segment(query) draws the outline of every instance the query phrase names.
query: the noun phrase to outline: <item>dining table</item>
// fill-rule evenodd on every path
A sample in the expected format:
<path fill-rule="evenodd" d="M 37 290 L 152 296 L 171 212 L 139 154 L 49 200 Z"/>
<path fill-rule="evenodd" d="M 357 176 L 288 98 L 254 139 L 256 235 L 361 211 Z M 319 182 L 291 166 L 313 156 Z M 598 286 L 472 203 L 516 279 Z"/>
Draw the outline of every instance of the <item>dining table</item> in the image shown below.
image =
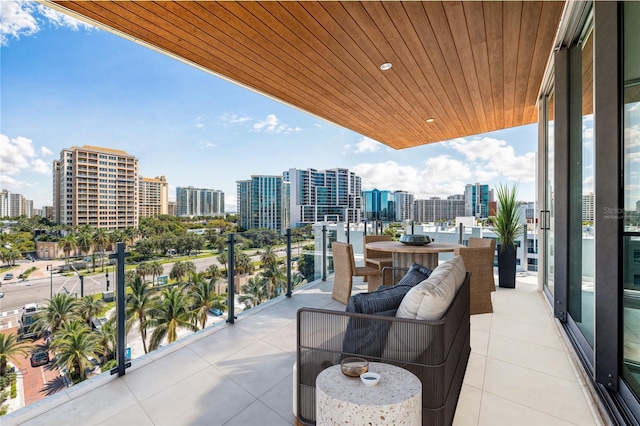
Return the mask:
<path fill-rule="evenodd" d="M 439 259 L 439 253 L 454 252 L 455 248 L 464 247 L 464 245 L 453 243 L 432 242 L 422 245 L 414 245 L 402 243 L 398 241 L 379 241 L 365 244 L 367 249 L 376 250 L 384 252 L 388 252 L 392 254 L 392 263 L 394 268 L 409 268 L 414 262 L 434 270 L 438 265 Z"/>

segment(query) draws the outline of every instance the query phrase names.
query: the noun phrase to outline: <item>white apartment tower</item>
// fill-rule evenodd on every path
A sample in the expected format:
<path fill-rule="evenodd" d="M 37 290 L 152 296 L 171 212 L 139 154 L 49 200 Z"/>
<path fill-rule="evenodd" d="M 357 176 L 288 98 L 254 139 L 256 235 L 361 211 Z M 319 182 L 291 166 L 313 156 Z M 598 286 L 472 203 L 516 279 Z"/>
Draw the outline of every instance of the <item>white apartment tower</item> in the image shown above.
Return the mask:
<path fill-rule="evenodd" d="M 245 229 L 269 229 L 277 231 L 282 235 L 289 226 L 290 185 L 280 176 L 270 176 L 261 175 L 251 176 L 250 180 L 237 181 L 238 217 L 238 224 Z"/>
<path fill-rule="evenodd" d="M 463 216 L 465 212 L 465 204 L 464 200 L 454 199 L 442 199 L 438 197 L 432 197 L 429 199 L 414 200 L 414 220 L 417 222 L 435 222 L 444 220 L 449 221 L 454 219 L 459 216 Z"/>
<path fill-rule="evenodd" d="M 394 191 L 395 211 L 395 220 L 399 222 L 403 222 L 409 220 L 413 220 L 414 195 L 406 191 Z"/>
<path fill-rule="evenodd" d="M 124 151 L 85 145 L 81 147 L 75 146 L 61 151 L 60 159 L 53 162 L 54 179 L 53 184 L 54 222 L 76 227 L 86 225 L 96 228 L 119 229 L 138 226 L 138 160 Z"/>
<path fill-rule="evenodd" d="M 9 211 L 9 200 L 10 194 L 8 190 L 5 189 L 0 191 L 0 218 L 10 216 Z"/>
<path fill-rule="evenodd" d="M 169 196 L 169 186 L 165 176 L 151 178 L 139 176 L 139 217 L 155 217 L 168 214 Z"/>
<path fill-rule="evenodd" d="M 361 178 L 346 169 L 337 168 L 320 171 L 315 169 L 293 169 L 283 172 L 284 180 L 289 182 L 291 192 L 290 203 L 291 225 L 296 226 L 323 221 L 348 221 L 353 223 L 362 221 L 362 197 Z"/>
<path fill-rule="evenodd" d="M 190 187 L 176 187 L 176 202 L 177 216 L 193 217 L 202 216 L 224 216 L 224 193 L 219 190 Z"/>

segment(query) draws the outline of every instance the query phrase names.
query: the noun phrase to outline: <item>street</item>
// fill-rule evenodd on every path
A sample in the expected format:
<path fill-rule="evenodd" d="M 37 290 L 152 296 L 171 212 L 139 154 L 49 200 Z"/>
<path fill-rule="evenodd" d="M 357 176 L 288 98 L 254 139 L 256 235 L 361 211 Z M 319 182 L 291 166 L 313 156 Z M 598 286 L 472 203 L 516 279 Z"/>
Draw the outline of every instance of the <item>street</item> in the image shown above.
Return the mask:
<path fill-rule="evenodd" d="M 109 283 L 109 291 L 115 291 L 115 265 L 105 266 L 105 273 L 101 272 L 101 264 L 96 264 L 96 274 L 85 275 L 85 270 L 79 272 L 84 276 L 84 286 L 83 290 L 77 273 L 72 275 L 55 273 L 51 274 L 46 266 L 53 265 L 54 270 L 66 263 L 62 260 L 49 261 L 41 260 L 33 262 L 22 260 L 17 262 L 17 266 L 9 271 L 15 275 L 12 280 L 0 281 L 0 291 L 4 293 L 4 297 L 0 299 L 0 330 L 2 330 L 16 326 L 23 306 L 28 303 L 42 304 L 51 298 L 51 295 L 61 292 L 79 297 L 82 295 L 101 293 L 107 289 L 107 272 Z M 217 261 L 217 255 L 202 257 L 192 257 L 181 260 L 193 262 L 199 272 L 204 271 L 209 265 L 216 264 L 219 268 L 223 266 Z M 37 268 L 25 281 L 17 277 L 31 266 Z M 163 264 L 164 275 L 169 275 L 174 262 Z M 251 257 L 252 261 L 259 260 L 258 249 Z M 279 258 L 286 255 L 286 251 L 278 250 L 276 253 Z"/>

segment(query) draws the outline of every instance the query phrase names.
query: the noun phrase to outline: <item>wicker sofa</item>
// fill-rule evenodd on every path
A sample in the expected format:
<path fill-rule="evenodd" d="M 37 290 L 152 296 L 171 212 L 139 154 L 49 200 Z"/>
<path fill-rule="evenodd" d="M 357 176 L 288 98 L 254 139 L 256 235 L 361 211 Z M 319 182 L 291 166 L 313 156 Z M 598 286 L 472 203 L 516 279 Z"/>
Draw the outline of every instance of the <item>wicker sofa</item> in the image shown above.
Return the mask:
<path fill-rule="evenodd" d="M 372 362 L 382 362 L 397 365 L 414 373 L 423 383 L 423 425 L 446 425 L 452 423 L 470 352 L 470 273 L 463 273 L 463 279 L 444 315 L 440 319 L 429 320 L 401 318 L 386 313 L 368 314 L 309 308 L 299 308 L 297 315 L 297 355 L 295 389 L 297 400 L 296 412 L 298 421 L 302 424 L 315 424 L 315 381 L 318 374 L 325 368 L 339 363 L 343 357 L 353 355 L 362 356 Z M 354 328 L 361 331 L 354 334 Z"/>

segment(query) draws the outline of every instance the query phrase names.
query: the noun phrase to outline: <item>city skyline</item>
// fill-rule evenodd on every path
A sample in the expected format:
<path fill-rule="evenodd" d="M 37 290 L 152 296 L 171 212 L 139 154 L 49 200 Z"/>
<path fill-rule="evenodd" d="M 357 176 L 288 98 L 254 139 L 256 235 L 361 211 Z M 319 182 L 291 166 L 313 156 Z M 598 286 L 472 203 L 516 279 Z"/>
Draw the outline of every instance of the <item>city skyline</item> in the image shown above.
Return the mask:
<path fill-rule="evenodd" d="M 175 200 L 176 187 L 189 186 L 219 189 L 225 193 L 225 212 L 236 212 L 236 182 L 252 175 L 280 175 L 288 169 L 323 169 L 347 168 L 361 177 L 363 190 L 406 190 L 419 199 L 463 193 L 466 184 L 478 182 L 493 186 L 506 181 L 519 182 L 519 198 L 524 201 L 535 201 L 535 167 L 537 143 L 537 124 L 397 151 L 371 139 L 246 89 L 108 32 L 87 26 L 39 4 L 3 1 L 0 9 L 2 54 L 2 127 L 0 131 L 0 187 L 34 200 L 34 208 L 52 204 L 52 163 L 63 149 L 87 144 L 123 150 L 139 159 L 141 176 L 167 176 L 170 200 Z"/>

